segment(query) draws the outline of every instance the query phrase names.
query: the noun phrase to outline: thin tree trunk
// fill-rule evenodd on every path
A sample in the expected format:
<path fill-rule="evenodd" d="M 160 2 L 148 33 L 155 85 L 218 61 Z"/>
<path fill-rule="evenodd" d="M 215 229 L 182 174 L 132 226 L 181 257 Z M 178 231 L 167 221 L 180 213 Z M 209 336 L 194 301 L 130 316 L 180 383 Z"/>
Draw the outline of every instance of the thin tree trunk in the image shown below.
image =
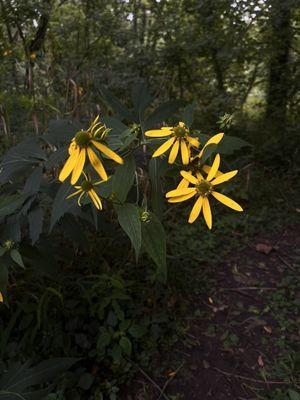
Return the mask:
<path fill-rule="evenodd" d="M 289 52 L 291 44 L 291 8 L 288 1 L 276 0 L 270 0 L 271 8 L 272 6 L 270 19 L 272 34 L 271 51 L 269 63 L 269 70 L 266 113 L 266 121 L 268 127 L 279 132 L 284 132 L 286 123 L 288 96 L 289 66 Z"/>

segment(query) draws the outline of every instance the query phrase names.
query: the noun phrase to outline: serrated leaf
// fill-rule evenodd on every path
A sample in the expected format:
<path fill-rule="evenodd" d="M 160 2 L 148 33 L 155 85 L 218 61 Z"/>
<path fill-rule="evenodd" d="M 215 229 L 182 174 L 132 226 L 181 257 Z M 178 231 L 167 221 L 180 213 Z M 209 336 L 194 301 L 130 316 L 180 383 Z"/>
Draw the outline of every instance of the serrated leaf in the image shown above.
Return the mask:
<path fill-rule="evenodd" d="M 141 224 L 140 211 L 138 207 L 132 204 L 125 204 L 123 205 L 114 205 L 117 212 L 119 222 L 121 226 L 124 231 L 128 236 L 135 250 L 136 258 L 137 260 L 140 252 L 142 238 L 141 231 Z"/>
<path fill-rule="evenodd" d="M 182 121 L 186 126 L 191 127 L 194 117 L 194 113 L 197 106 L 197 102 L 195 101 L 191 102 L 193 103 L 187 105 L 184 109 L 182 117 Z"/>
<path fill-rule="evenodd" d="M 117 97 L 109 90 L 105 87 L 101 86 L 100 90 L 103 98 L 107 105 L 111 107 L 114 112 L 122 119 L 132 120 L 134 119 L 133 115 L 129 109 L 121 103 Z"/>
<path fill-rule="evenodd" d="M 70 142 L 70 141 L 81 128 L 80 124 L 76 120 L 60 119 L 50 120 L 49 125 L 48 131 L 44 136 L 43 134 L 43 139 L 59 147 L 62 144 Z"/>
<path fill-rule="evenodd" d="M 138 82 L 132 86 L 132 99 L 134 106 L 135 116 L 135 120 L 139 122 L 142 126 L 143 125 L 144 119 L 144 114 L 145 110 L 150 103 L 152 102 L 153 98 L 145 82 Z"/>
<path fill-rule="evenodd" d="M 74 203 L 74 200 L 70 199 L 66 199 L 68 195 L 72 192 L 72 186 L 68 183 L 70 182 L 65 182 L 60 186 L 53 203 L 50 224 L 50 230 L 51 232 L 54 226 L 60 219 L 64 214 L 70 210 Z"/>
<path fill-rule="evenodd" d="M 29 236 L 33 244 L 38 240 L 40 235 L 42 231 L 43 223 L 43 212 L 41 208 L 40 207 L 36 207 L 28 214 L 29 230 Z"/>
<path fill-rule="evenodd" d="M 151 205 L 153 210 L 156 215 L 160 217 L 162 216 L 164 201 L 164 197 L 162 187 L 162 177 L 164 170 L 169 167 L 164 161 L 159 158 L 151 158 L 149 165 L 149 176 L 151 184 Z"/>
<path fill-rule="evenodd" d="M 68 369 L 75 363 L 78 361 L 78 358 L 54 358 L 52 359 L 43 361 L 36 366 L 30 368 L 28 362 L 21 366 L 15 366 L 11 367 L 9 371 L 3 376 L 0 382 L 0 387 L 1 391 L 18 392 L 21 396 L 23 391 L 24 391 L 32 386 L 48 382 L 52 380 L 56 377 L 61 375 L 61 373 Z"/>
<path fill-rule="evenodd" d="M 166 281 L 167 277 L 166 251 L 166 241 L 165 232 L 163 227 L 161 223 L 154 213 L 150 213 L 149 220 L 142 223 L 142 242 L 144 247 L 146 251 L 158 267 L 157 274 L 158 272 L 158 277 L 164 281 Z"/>
<path fill-rule="evenodd" d="M 14 194 L 12 195 L 6 195 L 1 197 L 0 200 L 0 218 L 6 217 L 7 216 L 13 213 L 20 208 L 25 201 L 28 197 L 28 195 L 26 194 Z"/>
<path fill-rule="evenodd" d="M 135 178 L 135 174 L 136 166 L 135 161 L 132 154 L 124 159 L 124 164 L 117 167 L 115 173 L 113 177 L 112 189 L 115 194 L 117 199 L 121 202 L 124 202 L 126 199 L 129 191 L 133 184 Z"/>
<path fill-rule="evenodd" d="M 157 107 L 148 117 L 145 123 L 145 128 L 146 130 L 153 129 L 157 124 L 161 123 L 169 118 L 177 112 L 179 108 L 183 106 L 184 102 L 181 100 L 173 100 L 164 103 Z"/>
<path fill-rule="evenodd" d="M 20 253 L 17 249 L 12 249 L 10 252 L 11 259 L 18 265 L 22 268 L 25 268 L 22 257 Z"/>
<path fill-rule="evenodd" d="M 203 152 L 201 159 L 200 158 L 201 163 L 205 163 L 208 158 L 214 153 L 216 152 L 218 145 L 216 144 L 210 144 L 206 146 Z"/>
<path fill-rule="evenodd" d="M 27 179 L 24 186 L 24 189 L 23 189 L 25 193 L 29 193 L 31 194 L 35 193 L 39 190 L 43 175 L 43 171 L 42 167 L 36 167 Z"/>
<path fill-rule="evenodd" d="M 0 183 L 4 183 L 16 176 L 19 177 L 20 171 L 25 171 L 30 168 L 34 165 L 38 165 L 42 161 L 46 161 L 46 157 L 45 152 L 41 148 L 37 142 L 37 138 L 28 138 L 16 146 L 11 148 L 6 154 L 3 159 L 0 165 Z"/>

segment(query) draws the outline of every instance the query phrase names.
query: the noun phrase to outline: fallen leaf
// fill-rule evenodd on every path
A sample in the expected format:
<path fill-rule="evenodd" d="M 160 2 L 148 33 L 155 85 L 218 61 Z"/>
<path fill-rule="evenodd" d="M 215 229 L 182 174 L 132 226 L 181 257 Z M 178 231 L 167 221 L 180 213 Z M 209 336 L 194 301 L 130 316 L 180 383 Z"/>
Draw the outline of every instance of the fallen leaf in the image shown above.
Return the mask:
<path fill-rule="evenodd" d="M 270 334 L 272 333 L 272 328 L 269 326 L 265 326 L 263 327 L 266 332 Z"/>
<path fill-rule="evenodd" d="M 260 354 L 257 361 L 259 366 L 262 368 L 264 367 L 264 363 L 263 359 L 261 355 Z"/>
<path fill-rule="evenodd" d="M 272 251 L 273 247 L 269 245 L 261 243 L 260 243 L 256 245 L 256 251 L 262 253 L 263 253 L 267 255 Z"/>

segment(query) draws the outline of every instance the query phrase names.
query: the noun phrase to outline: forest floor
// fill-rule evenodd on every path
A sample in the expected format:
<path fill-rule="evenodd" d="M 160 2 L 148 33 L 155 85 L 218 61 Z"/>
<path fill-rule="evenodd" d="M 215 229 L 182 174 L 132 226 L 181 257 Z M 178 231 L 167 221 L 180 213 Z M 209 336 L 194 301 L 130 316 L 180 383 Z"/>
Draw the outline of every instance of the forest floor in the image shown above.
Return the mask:
<path fill-rule="evenodd" d="M 190 306 L 185 318 L 187 329 L 181 341 L 177 343 L 171 351 L 163 352 L 157 361 L 159 371 L 162 364 L 166 366 L 164 373 L 148 373 L 142 370 L 133 382 L 134 394 L 126 398 L 137 400 L 210 400 L 248 400 L 253 399 L 300 400 L 300 360 L 299 356 L 300 342 L 300 282 L 299 278 L 300 242 L 300 225 L 291 224 L 277 233 L 269 233 L 252 237 L 244 248 L 229 254 L 221 262 L 200 268 L 201 274 L 200 281 L 203 281 L 203 274 L 207 273 L 211 287 L 209 293 L 205 290 L 197 294 L 191 294 L 187 300 Z M 197 281 L 197 275 L 190 278 Z"/>

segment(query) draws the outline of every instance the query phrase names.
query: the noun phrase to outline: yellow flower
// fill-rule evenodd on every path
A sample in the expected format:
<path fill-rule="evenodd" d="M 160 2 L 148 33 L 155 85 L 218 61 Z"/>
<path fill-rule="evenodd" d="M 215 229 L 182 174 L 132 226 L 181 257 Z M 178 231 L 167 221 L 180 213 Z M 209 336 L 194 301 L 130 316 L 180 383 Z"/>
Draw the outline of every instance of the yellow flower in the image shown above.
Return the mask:
<path fill-rule="evenodd" d="M 99 185 L 102 181 L 96 182 L 92 182 L 84 173 L 85 179 L 81 184 L 80 186 L 75 186 L 76 191 L 67 197 L 67 199 L 71 198 L 75 196 L 79 195 L 78 200 L 78 205 L 81 206 L 81 200 L 84 195 L 89 196 L 97 209 L 102 210 L 102 203 L 100 198 L 94 189 L 95 186 Z"/>
<path fill-rule="evenodd" d="M 4 299 L 2 294 L 0 291 L 0 303 L 3 303 Z"/>
<path fill-rule="evenodd" d="M 220 133 L 211 137 L 205 144 L 201 150 L 196 156 L 191 158 L 190 161 L 191 166 L 194 170 L 196 164 L 197 164 L 203 154 L 204 151 L 207 146 L 213 144 L 219 144 L 219 143 L 222 139 L 224 135 L 224 133 Z M 177 188 L 182 188 L 187 187 L 189 186 L 189 182 L 184 178 L 183 178 L 178 185 Z M 207 173 L 211 167 L 207 165 L 203 165 L 205 166 L 202 166 L 203 170 Z M 218 176 L 222 172 L 218 171 L 217 170 L 216 176 Z M 192 171 L 193 170 L 191 170 L 187 172 L 189 172 L 191 175 Z"/>
<path fill-rule="evenodd" d="M 175 203 L 185 201 L 195 196 L 197 199 L 191 211 L 188 222 L 192 223 L 197 219 L 200 214 L 201 210 L 203 210 L 203 215 L 209 229 L 212 229 L 212 217 L 210 205 L 208 198 L 211 195 L 219 201 L 229 207 L 237 211 L 243 211 L 242 207 L 237 203 L 228 197 L 216 191 L 215 190 L 215 186 L 227 181 L 234 177 L 238 171 L 236 170 L 226 173 L 220 173 L 218 169 L 220 164 L 220 155 L 217 154 L 211 167 L 203 169 L 207 171 L 206 179 L 200 172 L 196 172 L 195 177 L 192 173 L 185 171 L 181 171 L 182 177 L 191 184 L 194 186 L 186 186 L 186 182 L 179 187 L 167 193 L 166 196 L 170 203 Z"/>
<path fill-rule="evenodd" d="M 97 117 L 86 131 L 82 130 L 77 133 L 73 139 L 69 147 L 69 157 L 60 173 L 59 178 L 61 182 L 65 181 L 71 173 L 71 184 L 75 184 L 78 180 L 83 170 L 87 155 L 93 167 L 103 180 L 107 180 L 108 177 L 101 160 L 92 149 L 95 148 L 109 158 L 120 164 L 123 164 L 123 159 L 108 147 L 102 143 L 109 131 L 101 122 L 98 122 L 99 116 Z"/>
<path fill-rule="evenodd" d="M 170 137 L 167 141 L 160 146 L 153 154 L 152 157 L 157 157 L 168 151 L 171 147 L 171 149 L 168 160 L 170 164 L 174 163 L 177 157 L 180 147 L 182 162 L 185 166 L 189 163 L 191 155 L 191 146 L 198 148 L 200 144 L 198 139 L 191 136 L 189 130 L 182 121 L 177 126 L 173 127 L 163 127 L 158 130 L 150 130 L 144 133 L 147 137 L 156 137 L 161 138 L 166 137 Z"/>

